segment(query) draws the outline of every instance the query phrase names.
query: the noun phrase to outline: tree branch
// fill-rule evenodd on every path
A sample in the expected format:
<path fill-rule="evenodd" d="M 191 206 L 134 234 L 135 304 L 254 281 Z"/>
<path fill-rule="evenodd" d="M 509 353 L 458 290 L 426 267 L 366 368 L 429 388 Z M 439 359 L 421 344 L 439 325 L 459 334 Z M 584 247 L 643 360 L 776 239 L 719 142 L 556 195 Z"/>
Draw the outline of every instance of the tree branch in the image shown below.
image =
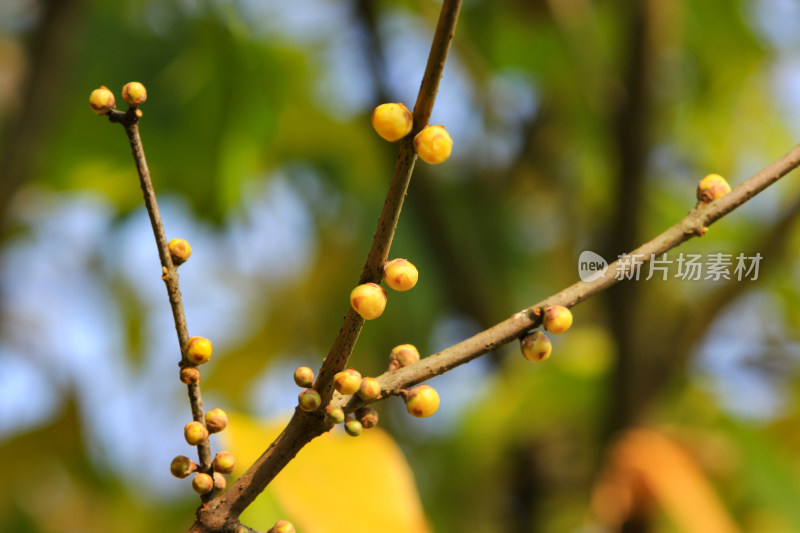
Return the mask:
<path fill-rule="evenodd" d="M 138 128 L 139 114 L 137 108 L 133 107 L 126 112 L 112 111 L 109 115 L 109 121 L 123 125 L 129 141 L 139 177 L 145 205 L 152 227 L 162 267 L 162 278 L 166 286 L 182 356 L 181 366 L 188 365 L 186 354 L 188 347 L 189 336 L 180 292 L 177 269 L 172 260 L 152 183 L 151 178 Z M 200 384 L 188 384 L 187 388 L 193 420 L 205 424 Z M 212 460 L 209 442 L 207 438 L 197 446 L 200 472 L 212 474 Z M 212 499 L 214 491 L 203 496 L 204 501 Z"/>
<path fill-rule="evenodd" d="M 386 262 L 415 164 L 416 154 L 413 145 L 413 138 L 429 121 L 460 10 L 461 0 L 444 0 L 417 99 L 414 107 L 412 132 L 400 141 L 399 151 L 387 194 L 368 255 L 358 284 L 370 282 L 379 283 L 382 277 L 383 266 Z M 322 405 L 327 405 L 333 394 L 333 375 L 344 369 L 365 321 L 352 308 L 348 308 L 342 327 L 320 370 L 315 386 L 322 398 Z"/>
<path fill-rule="evenodd" d="M 382 398 L 398 394 L 400 390 L 420 383 L 470 361 L 502 345 L 514 340 L 541 324 L 540 309 L 550 305 L 574 306 L 620 281 L 612 274 L 629 261 L 632 267 L 646 263 L 651 256 L 658 256 L 696 236 L 702 236 L 709 226 L 735 209 L 800 165 L 800 144 L 782 157 L 739 185 L 726 195 L 710 204 L 693 209 L 679 222 L 651 240 L 609 265 L 607 275 L 589 282 L 580 281 L 493 326 L 459 343 L 408 366 L 382 374 L 377 378 L 382 387 Z M 364 404 L 359 398 L 337 396 L 333 403 L 350 411 Z"/>
<path fill-rule="evenodd" d="M 411 133 L 399 142 L 399 151 L 387 194 L 359 283 L 380 282 L 416 160 L 413 138 L 429 121 L 460 10 L 461 0 L 444 0 L 413 114 L 413 128 Z M 324 420 L 321 409 L 313 413 L 305 413 L 298 408 L 287 426 L 280 435 L 227 492 L 198 511 L 198 519 L 189 531 L 196 532 L 221 531 L 235 523 L 241 513 L 308 442 L 330 429 Z M 341 328 L 320 369 L 314 388 L 320 393 L 323 405 L 328 405 L 334 393 L 333 376 L 345 368 L 364 323 L 364 319 L 349 307 Z"/>

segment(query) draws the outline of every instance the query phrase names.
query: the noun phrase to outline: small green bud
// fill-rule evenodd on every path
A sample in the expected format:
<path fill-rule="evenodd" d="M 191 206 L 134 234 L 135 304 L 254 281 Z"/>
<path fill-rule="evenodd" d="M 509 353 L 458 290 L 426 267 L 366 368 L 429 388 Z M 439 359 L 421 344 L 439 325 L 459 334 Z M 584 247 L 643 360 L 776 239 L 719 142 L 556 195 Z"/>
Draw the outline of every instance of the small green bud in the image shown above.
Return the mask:
<path fill-rule="evenodd" d="M 328 404 L 325 408 L 326 415 L 328 420 L 331 424 L 338 424 L 342 423 L 345 419 L 345 414 L 342 408 L 332 406 Z"/>
<path fill-rule="evenodd" d="M 347 434 L 353 437 L 356 437 L 362 434 L 363 428 L 362 424 L 358 420 L 350 419 L 345 422 L 345 430 Z"/>
<path fill-rule="evenodd" d="M 302 391 L 299 395 L 298 399 L 300 408 L 306 412 L 312 412 L 319 408 L 321 404 L 321 397 L 317 391 L 309 388 Z"/>
<path fill-rule="evenodd" d="M 197 465 L 187 457 L 183 456 L 176 456 L 171 463 L 170 470 L 173 476 L 181 479 L 185 478 L 190 474 L 196 471 Z"/>

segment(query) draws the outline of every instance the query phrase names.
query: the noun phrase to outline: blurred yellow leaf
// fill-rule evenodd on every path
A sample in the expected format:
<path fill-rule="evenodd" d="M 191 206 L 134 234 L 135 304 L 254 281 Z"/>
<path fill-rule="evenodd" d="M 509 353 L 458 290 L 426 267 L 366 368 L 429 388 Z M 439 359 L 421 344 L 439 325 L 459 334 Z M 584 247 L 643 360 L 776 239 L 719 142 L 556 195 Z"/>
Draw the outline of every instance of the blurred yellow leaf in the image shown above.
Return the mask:
<path fill-rule="evenodd" d="M 658 504 L 682 533 L 736 533 L 740 531 L 719 499 L 710 483 L 695 461 L 679 445 L 663 434 L 649 429 L 635 429 L 627 432 L 614 446 L 606 474 L 595 489 L 592 505 L 593 512 L 600 522 L 608 526 L 619 526 L 632 514 L 646 512 L 652 502 Z"/>
<path fill-rule="evenodd" d="M 402 533 L 429 531 L 412 473 L 400 449 L 387 433 L 378 428 L 366 431 L 358 438 L 349 437 L 338 428 L 310 442 L 242 516 L 242 523 L 263 530 L 280 518 L 290 519 L 301 533 L 357 533 L 361 532 Z M 236 476 L 241 475 L 285 426 L 285 422 L 263 424 L 246 415 L 229 414 L 230 422 L 226 436 L 230 451 L 235 455 L 237 463 Z M 284 516 L 274 515 L 282 509 Z M 255 524 L 254 519 L 268 522 Z"/>

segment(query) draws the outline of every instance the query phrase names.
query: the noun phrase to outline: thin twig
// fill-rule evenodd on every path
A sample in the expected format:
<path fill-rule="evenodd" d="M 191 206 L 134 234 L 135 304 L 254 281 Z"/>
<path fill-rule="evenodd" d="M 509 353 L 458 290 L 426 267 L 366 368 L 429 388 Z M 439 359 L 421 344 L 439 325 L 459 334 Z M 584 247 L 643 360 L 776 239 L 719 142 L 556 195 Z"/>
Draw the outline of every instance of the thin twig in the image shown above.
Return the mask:
<path fill-rule="evenodd" d="M 140 181 L 141 188 L 143 193 L 145 206 L 149 216 L 157 247 L 162 268 L 162 278 L 166 286 L 181 351 L 181 367 L 187 364 L 186 355 L 189 337 L 182 301 L 177 270 L 172 260 L 152 183 L 151 178 L 138 128 L 137 108 L 132 108 L 125 112 L 113 111 L 108 115 L 111 122 L 120 123 L 124 128 L 129 140 Z M 205 424 L 201 392 L 199 384 L 188 384 L 187 388 L 193 420 Z M 212 461 L 209 441 L 206 439 L 197 446 L 200 464 L 199 471 L 211 474 Z M 213 492 L 203 496 L 205 500 L 211 499 Z"/>

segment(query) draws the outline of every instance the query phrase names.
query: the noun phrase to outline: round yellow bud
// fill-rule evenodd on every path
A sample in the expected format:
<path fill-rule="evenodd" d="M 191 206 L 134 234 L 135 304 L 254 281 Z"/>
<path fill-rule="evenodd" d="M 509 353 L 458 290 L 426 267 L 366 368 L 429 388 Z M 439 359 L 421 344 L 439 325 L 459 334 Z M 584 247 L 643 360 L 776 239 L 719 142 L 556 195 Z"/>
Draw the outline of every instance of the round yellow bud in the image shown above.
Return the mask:
<path fill-rule="evenodd" d="M 195 446 L 207 439 L 209 435 L 208 431 L 202 423 L 195 421 L 186 424 L 184 431 L 184 435 L 188 444 Z"/>
<path fill-rule="evenodd" d="M 205 494 L 211 491 L 214 487 L 214 482 L 213 477 L 209 475 L 204 473 L 197 473 L 193 479 L 192 484 L 193 490 L 199 494 Z"/>
<path fill-rule="evenodd" d="M 131 106 L 138 106 L 145 102 L 147 98 L 147 93 L 145 88 L 140 82 L 130 82 L 123 87 L 122 94 L 124 100 Z"/>
<path fill-rule="evenodd" d="M 390 354 L 390 359 L 389 370 L 395 370 L 400 367 L 407 366 L 420 360 L 420 355 L 416 347 L 410 344 L 402 344 L 393 348 Z"/>
<path fill-rule="evenodd" d="M 411 389 L 406 396 L 406 403 L 407 411 L 412 415 L 416 417 L 428 417 L 435 413 L 439 407 L 440 401 L 437 391 L 428 385 L 420 385 Z"/>
<path fill-rule="evenodd" d="M 203 364 L 209 361 L 212 355 L 213 347 L 211 341 L 203 337 L 196 336 L 189 339 L 186 357 L 192 364 L 197 365 Z"/>
<path fill-rule="evenodd" d="M 374 283 L 365 283 L 358 286 L 351 291 L 350 298 L 351 305 L 356 312 L 366 320 L 374 319 L 380 316 L 383 312 L 385 308 L 387 300 L 387 295 L 385 289 Z"/>
<path fill-rule="evenodd" d="M 361 374 L 353 368 L 349 368 L 334 375 L 334 388 L 340 393 L 344 395 L 351 395 L 357 392 L 361 384 L 362 378 Z"/>
<path fill-rule="evenodd" d="M 569 309 L 559 305 L 555 305 L 544 308 L 543 324 L 546 330 L 555 334 L 561 334 L 567 331 L 573 323 L 573 318 Z"/>
<path fill-rule="evenodd" d="M 373 127 L 378 134 L 387 141 L 394 142 L 406 136 L 411 132 L 413 124 L 413 115 L 403 103 L 386 103 L 380 105 L 373 111 L 371 119 Z"/>
<path fill-rule="evenodd" d="M 96 114 L 101 115 L 109 113 L 115 107 L 115 98 L 112 92 L 107 87 L 103 86 L 94 90 L 90 95 L 89 101 L 90 107 Z"/>
<path fill-rule="evenodd" d="M 717 174 L 709 174 L 698 183 L 696 194 L 698 202 L 703 203 L 709 203 L 723 196 L 731 191 L 731 187 L 723 177 Z"/>
<path fill-rule="evenodd" d="M 381 386 L 377 379 L 370 377 L 366 377 L 361 380 L 360 386 L 357 393 L 360 398 L 365 401 L 369 401 L 377 399 L 380 395 L 381 391 Z"/>
<path fill-rule="evenodd" d="M 439 125 L 426 127 L 415 136 L 414 141 L 414 146 L 417 153 L 422 160 L 430 164 L 440 164 L 449 158 L 452 150 L 453 142 L 450 136 L 443 126 Z"/>
<path fill-rule="evenodd" d="M 384 267 L 384 279 L 389 287 L 397 291 L 408 291 L 416 285 L 418 278 L 418 271 L 414 265 L 405 259 L 397 258 L 387 263 Z"/>
<path fill-rule="evenodd" d="M 168 246 L 168 250 L 172 259 L 174 266 L 179 266 L 188 260 L 191 255 L 192 251 L 191 247 L 185 239 L 180 238 L 176 238 L 169 241 Z"/>
<path fill-rule="evenodd" d="M 225 429 L 228 422 L 228 418 L 226 412 L 220 408 L 216 408 L 208 411 L 205 415 L 206 426 L 210 434 L 217 433 Z"/>
<path fill-rule="evenodd" d="M 295 528 L 292 523 L 286 520 L 280 520 L 266 533 L 296 533 Z"/>
<path fill-rule="evenodd" d="M 539 362 L 546 360 L 550 355 L 552 350 L 552 346 L 548 337 L 543 333 L 538 330 L 523 337 L 520 341 L 521 352 L 526 359 L 530 361 Z"/>
<path fill-rule="evenodd" d="M 229 474 L 234 470 L 235 464 L 235 460 L 233 455 L 227 451 L 223 451 L 216 454 L 213 463 L 213 469 L 217 472 L 224 474 Z"/>
<path fill-rule="evenodd" d="M 314 380 L 314 373 L 312 369 L 306 366 L 302 366 L 297 368 L 293 375 L 295 383 L 300 387 L 306 388 L 310 388 L 313 384 Z"/>

